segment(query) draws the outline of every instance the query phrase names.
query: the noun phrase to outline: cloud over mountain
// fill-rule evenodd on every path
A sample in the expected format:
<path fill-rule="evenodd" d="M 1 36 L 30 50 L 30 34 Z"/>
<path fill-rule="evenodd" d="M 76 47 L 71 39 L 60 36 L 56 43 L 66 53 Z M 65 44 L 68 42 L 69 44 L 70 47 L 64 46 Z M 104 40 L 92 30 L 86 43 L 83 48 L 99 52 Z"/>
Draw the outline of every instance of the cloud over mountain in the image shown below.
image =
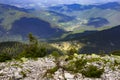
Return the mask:
<path fill-rule="evenodd" d="M 89 4 L 100 3 L 113 2 L 120 2 L 120 0 L 0 0 L 0 3 L 10 4 L 14 4 L 19 5 L 17 4 L 24 6 L 22 5 L 27 6 L 27 5 L 32 6 L 37 6 L 35 5 L 40 6 L 47 6 L 51 5 L 64 4 L 71 4 L 75 3 L 84 4 Z"/>

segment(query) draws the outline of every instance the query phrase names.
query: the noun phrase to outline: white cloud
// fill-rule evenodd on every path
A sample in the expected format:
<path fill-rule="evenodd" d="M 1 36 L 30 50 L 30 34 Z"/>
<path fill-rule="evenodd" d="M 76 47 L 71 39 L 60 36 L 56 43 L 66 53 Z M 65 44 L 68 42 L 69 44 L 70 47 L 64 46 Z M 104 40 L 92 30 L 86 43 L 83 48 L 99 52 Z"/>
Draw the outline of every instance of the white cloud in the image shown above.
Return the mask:
<path fill-rule="evenodd" d="M 41 4 L 46 5 L 54 5 L 57 4 L 55 5 L 60 4 L 69 4 L 73 3 L 86 4 L 100 3 L 112 2 L 117 1 L 119 1 L 120 3 L 120 0 L 0 0 L 0 3 L 13 4 L 32 4 L 31 6 L 33 6 L 33 4 L 39 4 L 37 3 Z"/>
<path fill-rule="evenodd" d="M 99 3 L 111 2 L 118 1 L 120 2 L 120 0 L 30 0 L 36 3 L 37 2 L 39 2 L 49 4 L 66 4 L 75 3 L 86 4 Z"/>

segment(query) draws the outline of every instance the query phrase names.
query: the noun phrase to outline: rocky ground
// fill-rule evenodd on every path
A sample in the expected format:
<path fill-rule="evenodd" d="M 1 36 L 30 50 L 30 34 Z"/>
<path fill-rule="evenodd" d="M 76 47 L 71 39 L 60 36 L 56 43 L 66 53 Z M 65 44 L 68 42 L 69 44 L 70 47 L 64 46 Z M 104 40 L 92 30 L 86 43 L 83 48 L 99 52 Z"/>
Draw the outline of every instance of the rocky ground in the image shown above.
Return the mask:
<path fill-rule="evenodd" d="M 43 77 L 45 73 L 48 70 L 46 69 L 50 69 L 56 66 L 55 61 L 54 63 L 54 58 L 52 57 L 39 58 L 35 60 L 36 59 L 29 59 L 23 58 L 20 60 L 19 61 L 15 60 L 10 61 L 6 62 L 0 63 L 0 80 L 66 80 L 64 79 L 69 80 L 120 80 L 120 64 L 119 66 L 120 61 L 120 57 L 118 56 L 106 56 L 102 57 L 95 55 L 85 55 L 84 58 L 85 59 L 91 60 L 94 59 L 93 61 L 87 62 L 87 65 L 91 64 L 98 67 L 99 68 L 103 67 L 104 65 L 104 72 L 101 76 L 100 78 L 90 78 L 86 77 L 80 73 L 75 74 L 71 73 L 68 71 L 64 71 L 64 74 L 62 68 L 60 68 L 54 73 L 52 78 L 44 77 Z M 61 64 L 65 64 L 64 60 L 61 60 Z M 77 55 L 77 58 L 80 58 L 81 58 L 81 55 Z M 96 59 L 101 59 L 99 60 L 94 60 Z M 74 59 L 72 60 L 75 60 L 76 58 Z"/>

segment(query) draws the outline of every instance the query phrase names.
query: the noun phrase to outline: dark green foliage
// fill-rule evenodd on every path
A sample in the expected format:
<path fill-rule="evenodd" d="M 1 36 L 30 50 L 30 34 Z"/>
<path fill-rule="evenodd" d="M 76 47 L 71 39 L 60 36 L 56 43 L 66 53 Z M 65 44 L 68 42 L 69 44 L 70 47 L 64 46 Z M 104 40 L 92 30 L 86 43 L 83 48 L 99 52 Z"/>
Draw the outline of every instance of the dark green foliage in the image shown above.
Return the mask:
<path fill-rule="evenodd" d="M 70 71 L 71 72 L 76 73 L 76 69 L 74 65 L 75 65 L 74 62 L 70 62 L 67 66 L 65 64 L 64 68 L 66 71 Z"/>
<path fill-rule="evenodd" d="M 88 61 L 82 58 L 80 59 L 79 59 L 75 61 L 69 62 L 70 63 L 66 66 L 65 67 L 66 70 L 74 73 L 80 73 L 85 66 L 87 62 Z"/>
<path fill-rule="evenodd" d="M 75 67 L 78 72 L 81 71 L 81 68 L 82 70 L 85 66 L 87 62 L 87 60 L 83 59 L 78 59 L 75 63 Z"/>
<path fill-rule="evenodd" d="M 18 58 L 24 57 L 29 58 L 34 58 L 43 57 L 53 52 L 53 51 L 57 51 L 53 53 L 56 53 L 58 50 L 57 49 L 52 47 L 47 43 L 38 41 L 36 37 L 35 37 L 30 33 L 28 37 L 29 37 L 29 43 L 25 48 L 23 52 L 18 55 Z M 60 52 L 60 51 L 59 50 L 59 52 Z"/>
<path fill-rule="evenodd" d="M 34 58 L 43 57 L 53 52 L 54 51 L 56 51 L 61 52 L 56 49 L 57 48 L 52 47 L 47 43 L 38 41 L 36 37 L 35 37 L 30 33 L 28 37 L 29 37 L 29 44 L 27 44 L 19 42 L 12 41 L 6 42 L 1 42 L 0 45 L 0 52 L 1 60 L 2 58 L 4 62 L 5 60 L 5 55 L 1 53 L 6 53 L 6 57 L 7 56 L 13 59 L 14 58 L 15 59 L 19 59 L 23 57 L 30 58 Z"/>
<path fill-rule="evenodd" d="M 0 45 L 0 53 L 5 53 L 9 54 L 14 58 L 20 53 L 24 50 L 24 46 L 26 46 L 26 45 L 20 42 L 10 41 L 12 42 L 8 41 L 10 42 L 1 42 Z"/>
<path fill-rule="evenodd" d="M 68 55 L 70 56 L 66 59 L 69 60 L 73 60 L 74 56 L 72 55 Z"/>
<path fill-rule="evenodd" d="M 115 51 L 111 52 L 112 55 L 116 55 L 120 56 L 120 50 Z"/>
<path fill-rule="evenodd" d="M 12 42 L 8 41 L 10 42 L 1 42 L 0 45 L 0 61 L 3 62 L 7 60 L 10 60 L 17 57 L 19 53 L 20 53 L 24 50 L 24 46 L 26 46 L 26 45 L 20 42 L 10 41 Z"/>
<path fill-rule="evenodd" d="M 69 55 L 68 60 L 71 60 L 75 57 L 73 56 L 75 53 L 79 53 L 78 52 L 73 46 L 67 53 L 68 57 Z"/>
<path fill-rule="evenodd" d="M 23 52 L 19 54 L 19 57 L 34 58 L 39 57 L 44 57 L 47 53 L 47 52 L 46 48 L 42 47 L 40 48 L 36 46 L 30 46 L 26 48 Z"/>
<path fill-rule="evenodd" d="M 21 71 L 20 74 L 25 78 L 27 76 L 25 72 Z"/>
<path fill-rule="evenodd" d="M 29 37 L 29 44 L 28 45 L 22 53 L 20 53 L 18 57 L 21 58 L 22 57 L 31 58 L 42 57 L 46 56 L 47 52 L 46 48 L 43 46 L 44 47 L 39 47 L 39 45 L 37 40 L 30 32 Z"/>
<path fill-rule="evenodd" d="M 114 62 L 114 66 L 119 66 L 120 65 L 120 61 L 119 63 L 116 59 Z"/>
<path fill-rule="evenodd" d="M 104 71 L 104 69 L 98 69 L 96 66 L 90 65 L 81 72 L 84 76 L 88 77 L 92 78 L 90 77 L 95 78 L 100 78 Z"/>
<path fill-rule="evenodd" d="M 73 47 L 68 51 L 68 55 L 73 55 L 74 53 L 78 53 L 78 51 Z"/>
<path fill-rule="evenodd" d="M 58 51 L 54 51 L 50 54 L 56 59 L 58 59 L 60 57 L 60 53 Z"/>
<path fill-rule="evenodd" d="M 48 68 L 47 73 L 54 74 L 58 69 L 57 65 L 56 67 L 52 68 L 53 69 L 49 69 Z"/>
<path fill-rule="evenodd" d="M 50 69 L 48 69 L 45 73 L 43 77 L 48 77 L 52 78 L 54 73 L 60 68 L 56 66 L 54 68 Z"/>
<path fill-rule="evenodd" d="M 8 60 L 11 60 L 12 59 L 11 55 L 5 53 L 1 53 L 3 54 L 0 54 L 0 62 L 4 62 Z"/>
<path fill-rule="evenodd" d="M 29 44 L 35 46 L 37 46 L 38 42 L 36 38 L 36 37 L 33 36 L 32 33 L 29 33 L 28 36 L 29 40 Z"/>

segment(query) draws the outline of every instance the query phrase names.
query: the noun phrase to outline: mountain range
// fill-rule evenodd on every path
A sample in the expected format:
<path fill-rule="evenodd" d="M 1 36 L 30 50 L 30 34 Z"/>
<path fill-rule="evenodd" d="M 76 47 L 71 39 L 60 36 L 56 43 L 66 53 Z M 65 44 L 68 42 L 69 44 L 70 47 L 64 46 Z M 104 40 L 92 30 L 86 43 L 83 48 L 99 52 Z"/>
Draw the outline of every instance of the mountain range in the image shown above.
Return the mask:
<path fill-rule="evenodd" d="M 119 36 L 120 32 L 120 25 L 118 26 L 116 26 L 112 28 L 106 30 L 98 31 L 87 31 L 83 33 L 79 33 L 66 36 L 65 38 L 60 41 L 70 41 L 68 40 L 74 41 L 78 41 L 85 44 L 84 48 L 83 46 L 82 49 L 79 50 L 81 54 L 82 53 L 89 53 L 87 54 L 94 53 L 99 53 L 101 52 L 108 53 L 112 51 L 119 50 L 120 48 L 120 34 Z"/>
<path fill-rule="evenodd" d="M 53 40 L 77 40 L 81 42 L 82 43 L 84 43 L 88 46 L 83 47 L 82 50 L 79 51 L 83 53 L 91 52 L 89 53 L 96 52 L 98 53 L 101 50 L 108 52 L 110 51 L 119 49 L 120 45 L 119 47 L 120 38 L 119 37 L 120 29 L 118 25 L 120 25 L 120 4 L 117 2 L 111 2 L 109 3 L 93 5 L 86 5 L 74 4 L 64 5 L 64 4 L 56 6 L 48 7 L 42 9 L 38 7 L 39 8 L 21 8 L 14 6 L 4 4 L 0 4 L 0 41 L 22 41 L 27 39 L 27 35 L 30 33 L 32 33 L 40 39 L 47 40 L 47 41 L 52 39 Z"/>
<path fill-rule="evenodd" d="M 44 38 L 49 38 L 58 36 L 63 35 L 61 34 L 65 32 L 65 31 L 56 27 L 53 27 L 50 22 L 44 20 L 40 18 L 35 16 L 31 13 L 29 13 L 30 10 L 28 9 L 18 8 L 14 6 L 4 5 L 5 4 L 0 4 L 0 31 L 1 41 L 8 40 L 24 40 L 27 36 L 29 33 L 33 33 L 33 35 L 35 35 L 39 38 L 43 39 Z"/>
<path fill-rule="evenodd" d="M 119 25 L 120 15 L 119 16 L 120 12 L 120 4 L 117 2 L 112 2 L 108 3 L 95 5 L 83 5 L 77 4 L 63 5 L 50 7 L 49 10 L 64 14 L 70 16 L 74 17 L 75 19 L 66 23 L 67 22 L 63 23 L 65 22 L 59 23 L 63 26 L 65 26 L 64 29 L 67 30 L 76 31 L 80 30 L 78 31 L 82 30 L 86 31 L 87 30 L 102 30 L 110 28 L 113 26 L 115 26 Z"/>

